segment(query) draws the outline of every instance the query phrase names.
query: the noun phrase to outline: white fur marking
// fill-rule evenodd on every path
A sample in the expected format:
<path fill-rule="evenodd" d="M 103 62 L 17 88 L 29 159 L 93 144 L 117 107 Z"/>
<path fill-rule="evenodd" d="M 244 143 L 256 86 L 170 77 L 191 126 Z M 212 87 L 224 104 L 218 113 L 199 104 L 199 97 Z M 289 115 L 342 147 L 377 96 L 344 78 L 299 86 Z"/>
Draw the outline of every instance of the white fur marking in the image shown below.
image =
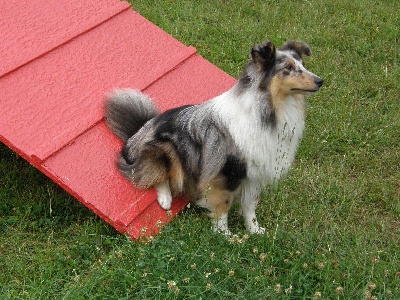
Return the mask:
<path fill-rule="evenodd" d="M 165 182 L 157 186 L 156 188 L 158 196 L 158 200 L 157 198 L 159 204 L 164 210 L 168 210 L 171 208 L 172 198 L 172 197 L 168 181 L 165 181 Z"/>
<path fill-rule="evenodd" d="M 215 220 L 213 220 L 213 228 L 214 232 L 217 232 L 222 233 L 226 235 L 231 235 L 231 233 L 229 229 L 228 228 L 228 214 L 222 214 L 219 219 Z"/>
<path fill-rule="evenodd" d="M 259 226 L 256 215 L 255 211 L 258 203 L 258 199 L 260 188 L 257 184 L 252 184 L 248 181 L 249 182 L 244 183 L 242 188 L 241 199 L 241 212 L 244 218 L 246 227 L 249 232 L 253 234 L 265 234 L 265 229 Z"/>

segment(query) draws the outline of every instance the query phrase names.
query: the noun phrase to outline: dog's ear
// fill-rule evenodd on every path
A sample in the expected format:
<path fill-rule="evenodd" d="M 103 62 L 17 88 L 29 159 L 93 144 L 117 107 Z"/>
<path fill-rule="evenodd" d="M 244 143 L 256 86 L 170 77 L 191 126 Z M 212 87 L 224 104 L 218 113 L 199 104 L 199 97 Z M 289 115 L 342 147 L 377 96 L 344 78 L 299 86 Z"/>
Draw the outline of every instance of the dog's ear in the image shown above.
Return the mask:
<path fill-rule="evenodd" d="M 251 51 L 251 58 L 259 70 L 262 70 L 266 68 L 269 64 L 275 60 L 276 54 L 276 49 L 272 42 L 268 41 L 261 44 L 254 46 Z"/>
<path fill-rule="evenodd" d="M 282 51 L 289 50 L 291 50 L 298 54 L 301 59 L 303 59 L 303 55 L 310 56 L 311 54 L 311 50 L 309 46 L 305 42 L 299 41 L 288 41 L 284 43 L 285 44 L 278 49 Z"/>

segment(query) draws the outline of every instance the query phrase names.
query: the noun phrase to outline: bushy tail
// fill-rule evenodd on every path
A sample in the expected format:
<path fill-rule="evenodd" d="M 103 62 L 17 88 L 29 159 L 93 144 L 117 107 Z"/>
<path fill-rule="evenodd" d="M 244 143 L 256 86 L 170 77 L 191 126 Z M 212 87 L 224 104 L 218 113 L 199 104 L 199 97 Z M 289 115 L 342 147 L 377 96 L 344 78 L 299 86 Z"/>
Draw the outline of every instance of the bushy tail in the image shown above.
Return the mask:
<path fill-rule="evenodd" d="M 149 120 L 158 115 L 158 112 L 150 98 L 137 90 L 127 89 L 121 89 L 115 91 L 109 95 L 105 104 L 105 115 L 107 123 L 111 130 L 120 138 L 124 141 L 126 141 L 132 136 Z"/>

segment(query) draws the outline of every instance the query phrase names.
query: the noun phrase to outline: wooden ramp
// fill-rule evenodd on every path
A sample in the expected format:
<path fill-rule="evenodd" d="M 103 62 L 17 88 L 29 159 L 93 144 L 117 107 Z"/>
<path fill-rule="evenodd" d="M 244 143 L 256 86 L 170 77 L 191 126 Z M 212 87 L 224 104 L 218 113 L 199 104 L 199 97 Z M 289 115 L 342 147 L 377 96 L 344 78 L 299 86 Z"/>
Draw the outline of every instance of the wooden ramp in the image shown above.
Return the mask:
<path fill-rule="evenodd" d="M 129 87 L 139 89 L 151 96 L 161 110 L 185 104 L 200 103 L 227 90 L 234 84 L 235 80 L 197 54 L 195 48 L 184 45 L 132 10 L 129 4 L 115 0 L 22 1 L 18 0 L 8 0 L 0 2 L 0 140 L 122 233 L 128 234 L 133 238 L 157 233 L 160 223 L 165 224 L 185 206 L 186 202 L 181 199 L 174 199 L 170 213 L 162 210 L 157 203 L 155 191 L 135 190 L 130 182 L 119 174 L 114 164 L 122 143 L 108 129 L 104 122 L 103 113 L 104 95 L 117 87 Z"/>

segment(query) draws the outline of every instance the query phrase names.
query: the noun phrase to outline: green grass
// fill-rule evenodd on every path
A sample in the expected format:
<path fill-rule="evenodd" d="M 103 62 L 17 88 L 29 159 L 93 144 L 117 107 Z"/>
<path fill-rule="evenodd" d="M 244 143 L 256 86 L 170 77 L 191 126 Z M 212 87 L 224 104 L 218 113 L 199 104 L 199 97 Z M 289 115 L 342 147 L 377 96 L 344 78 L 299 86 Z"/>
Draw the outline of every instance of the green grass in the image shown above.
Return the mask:
<path fill-rule="evenodd" d="M 400 80 L 399 55 L 400 1 L 345 1 L 132 1 L 134 9 L 187 45 L 195 46 L 200 54 L 236 78 L 244 66 L 251 46 L 268 38 L 278 45 L 288 39 L 302 39 L 311 45 L 314 55 L 306 60 L 308 68 L 325 79 L 325 86 L 309 100 L 306 131 L 293 167 L 288 177 L 275 188 L 264 192 L 258 212 L 260 223 L 268 229 L 264 236 L 246 236 L 241 218 L 233 211 L 230 227 L 239 236 L 226 239 L 212 233 L 206 214 L 192 207 L 185 210 L 156 237 L 148 243 L 131 241 L 117 232 L 3 145 L 0 147 L 0 299 L 328 299 L 400 299 Z"/>

